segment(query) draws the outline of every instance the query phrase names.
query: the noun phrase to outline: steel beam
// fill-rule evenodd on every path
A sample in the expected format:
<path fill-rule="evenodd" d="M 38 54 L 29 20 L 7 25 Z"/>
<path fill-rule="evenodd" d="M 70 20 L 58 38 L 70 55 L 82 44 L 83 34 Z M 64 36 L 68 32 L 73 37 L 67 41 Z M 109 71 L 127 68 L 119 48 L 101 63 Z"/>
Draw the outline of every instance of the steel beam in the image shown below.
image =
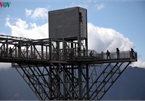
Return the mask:
<path fill-rule="evenodd" d="M 98 53 L 93 50 L 89 50 L 88 51 L 87 39 L 80 39 L 75 41 L 71 40 L 65 41 L 67 40 L 41 39 L 36 40 L 24 38 L 0 35 L 0 62 L 11 62 L 13 67 L 16 69 L 30 87 L 36 95 L 40 100 L 100 100 L 123 72 L 131 62 L 137 61 L 137 53 L 132 51 L 120 51 L 120 58 L 116 58 L 117 52 L 110 52 L 110 59 L 107 59 L 106 53 Z M 11 55 L 9 51 L 10 47 L 12 47 L 13 53 Z M 90 56 L 90 51 L 94 53 Z M 122 69 L 121 68 L 121 66 L 125 67 Z M 126 65 L 121 65 L 126 63 Z"/>

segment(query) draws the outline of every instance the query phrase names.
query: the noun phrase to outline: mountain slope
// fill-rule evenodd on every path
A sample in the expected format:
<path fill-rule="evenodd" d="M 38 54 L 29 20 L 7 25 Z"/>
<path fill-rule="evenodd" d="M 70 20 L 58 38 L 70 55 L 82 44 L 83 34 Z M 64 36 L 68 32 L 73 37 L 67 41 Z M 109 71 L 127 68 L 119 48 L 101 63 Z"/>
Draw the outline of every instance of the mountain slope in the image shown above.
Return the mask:
<path fill-rule="evenodd" d="M 109 90 L 103 98 L 103 100 L 145 100 L 145 69 L 141 68 L 136 68 L 138 67 L 132 68 L 133 67 L 128 67 L 124 72 L 114 84 Z M 6 70 L 0 70 L 0 100 L 34 100 L 38 100 L 38 99 L 35 95 L 30 88 L 23 79 L 17 72 L 14 68 L 10 68 Z"/>
<path fill-rule="evenodd" d="M 114 84 L 106 94 L 103 99 L 110 100 L 145 100 L 145 78 L 144 80 L 145 76 L 145 69 L 141 68 L 133 67 L 135 68 L 129 67 L 124 71 L 124 72 Z"/>
<path fill-rule="evenodd" d="M 0 100 L 24 100 L 22 99 L 27 100 L 33 100 L 37 99 L 37 98 L 30 88 L 23 79 L 14 68 L 10 68 L 6 70 L 0 70 Z"/>

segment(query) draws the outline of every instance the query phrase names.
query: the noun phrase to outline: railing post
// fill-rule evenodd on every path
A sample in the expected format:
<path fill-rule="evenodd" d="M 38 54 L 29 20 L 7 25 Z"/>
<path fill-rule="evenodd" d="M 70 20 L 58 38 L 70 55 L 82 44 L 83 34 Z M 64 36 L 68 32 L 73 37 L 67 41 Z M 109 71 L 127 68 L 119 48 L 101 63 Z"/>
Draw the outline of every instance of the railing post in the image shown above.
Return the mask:
<path fill-rule="evenodd" d="M 21 57 L 21 41 L 19 41 L 18 46 L 18 57 Z"/>

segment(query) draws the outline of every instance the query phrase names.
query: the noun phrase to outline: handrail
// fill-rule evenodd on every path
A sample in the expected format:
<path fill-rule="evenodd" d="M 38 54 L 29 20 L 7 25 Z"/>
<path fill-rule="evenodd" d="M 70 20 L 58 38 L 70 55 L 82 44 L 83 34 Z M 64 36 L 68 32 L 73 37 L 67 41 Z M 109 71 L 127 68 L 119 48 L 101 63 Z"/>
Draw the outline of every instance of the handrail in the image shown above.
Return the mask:
<path fill-rule="evenodd" d="M 107 60 L 118 59 L 126 59 L 130 58 L 131 59 L 136 59 L 137 61 L 137 52 L 127 51 L 120 51 L 119 53 L 115 52 L 110 52 L 109 56 L 107 53 L 99 53 L 94 50 L 82 50 L 80 51 L 81 55 L 80 54 L 79 58 L 93 58 L 99 60 L 105 60 L 109 59 Z M 20 52 L 18 49 L 14 49 L 10 54 L 9 49 L 5 50 L 0 49 L 0 56 L 3 57 L 10 57 L 17 58 L 30 59 L 34 59 L 49 60 L 49 56 L 49 52 L 44 51 L 42 54 L 42 52 L 37 50 L 38 49 L 34 50 L 27 50 L 27 53 L 26 50 L 22 49 L 21 50 Z M 76 60 L 74 59 L 78 58 L 78 50 L 77 50 L 73 48 L 69 48 L 71 49 L 66 49 L 66 51 L 62 50 L 64 49 L 58 49 L 60 50 L 54 49 L 56 50 L 52 51 L 52 58 L 50 60 L 61 60 L 59 61 L 66 60 Z"/>

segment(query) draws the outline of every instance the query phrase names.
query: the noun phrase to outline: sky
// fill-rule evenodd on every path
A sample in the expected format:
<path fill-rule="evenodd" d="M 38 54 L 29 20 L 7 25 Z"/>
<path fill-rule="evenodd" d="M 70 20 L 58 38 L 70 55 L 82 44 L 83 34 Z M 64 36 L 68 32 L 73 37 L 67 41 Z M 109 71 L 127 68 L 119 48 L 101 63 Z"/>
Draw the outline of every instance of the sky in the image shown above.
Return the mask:
<path fill-rule="evenodd" d="M 132 66 L 136 66 L 145 68 L 145 0 L 6 0 L 1 0 L 1 2 L 10 2 L 10 6 L 5 8 L 3 7 L 0 8 L 0 34 L 10 35 L 14 36 L 32 38 L 36 39 L 40 38 L 44 38 L 48 37 L 48 11 L 66 8 L 78 6 L 82 7 L 87 9 L 88 31 L 89 48 L 92 49 L 96 50 L 98 52 L 109 50 L 112 51 L 116 51 L 116 48 L 118 48 L 122 51 L 126 51 L 131 49 L 129 48 L 134 48 L 135 52 L 136 50 L 138 54 L 138 62 L 133 63 Z M 10 64 L 7 64 L 8 68 Z"/>

